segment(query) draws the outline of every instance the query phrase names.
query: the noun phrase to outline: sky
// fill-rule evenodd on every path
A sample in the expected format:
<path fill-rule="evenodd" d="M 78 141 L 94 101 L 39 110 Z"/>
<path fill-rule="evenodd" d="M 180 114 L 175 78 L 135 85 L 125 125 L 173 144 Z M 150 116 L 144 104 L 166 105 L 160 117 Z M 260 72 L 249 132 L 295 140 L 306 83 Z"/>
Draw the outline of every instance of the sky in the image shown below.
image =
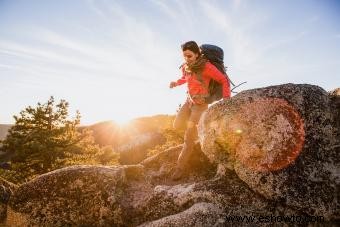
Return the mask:
<path fill-rule="evenodd" d="M 124 123 L 133 118 L 163 114 L 175 114 L 179 104 L 184 102 L 186 95 L 186 84 L 169 90 L 169 83 L 180 78 L 179 66 L 183 61 L 180 44 L 193 39 L 199 44 L 212 44 L 220 46 L 225 52 L 225 62 L 231 80 L 236 84 L 246 81 L 237 91 L 287 83 L 304 83 L 317 85 L 328 91 L 340 87 L 340 2 L 336 0 L 235 0 L 213 1 L 187 0 L 134 0 L 30 0 L 0 0 L 0 124 L 14 123 L 13 115 L 18 115 L 21 110 L 30 105 L 35 107 L 38 102 L 45 103 L 51 95 L 58 102 L 62 98 L 70 103 L 70 117 L 74 117 L 77 109 L 82 114 L 81 124 L 86 125 L 108 120 Z"/>

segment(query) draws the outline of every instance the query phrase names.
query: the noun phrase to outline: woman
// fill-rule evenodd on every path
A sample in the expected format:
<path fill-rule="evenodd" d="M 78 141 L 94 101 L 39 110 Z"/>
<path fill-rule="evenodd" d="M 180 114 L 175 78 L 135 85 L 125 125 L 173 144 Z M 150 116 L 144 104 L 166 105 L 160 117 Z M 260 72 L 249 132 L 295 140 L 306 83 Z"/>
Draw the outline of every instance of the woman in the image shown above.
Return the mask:
<path fill-rule="evenodd" d="M 229 83 L 225 76 L 212 64 L 205 58 L 201 55 L 199 47 L 195 41 L 189 41 L 181 45 L 183 55 L 185 62 L 181 67 L 182 71 L 182 77 L 178 80 L 170 83 L 170 88 L 172 88 L 187 83 L 188 90 L 187 92 L 188 96 L 187 99 L 179 111 L 174 122 L 174 128 L 179 130 L 181 129 L 185 129 L 184 144 L 177 161 L 177 165 L 172 176 L 173 181 L 181 178 L 185 170 L 188 161 L 194 149 L 195 140 L 198 138 L 197 131 L 197 125 L 202 114 L 208 107 L 208 103 L 205 103 L 205 99 L 209 96 L 208 87 L 210 80 L 213 79 L 219 83 L 221 83 L 223 88 L 223 98 L 230 98 L 230 88 Z"/>

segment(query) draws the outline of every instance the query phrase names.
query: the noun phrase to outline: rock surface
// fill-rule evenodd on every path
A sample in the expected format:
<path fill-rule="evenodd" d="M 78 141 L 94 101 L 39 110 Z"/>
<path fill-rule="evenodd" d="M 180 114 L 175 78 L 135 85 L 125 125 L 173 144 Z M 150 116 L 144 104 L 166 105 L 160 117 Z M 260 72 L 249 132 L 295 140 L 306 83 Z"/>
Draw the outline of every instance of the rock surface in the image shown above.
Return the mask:
<path fill-rule="evenodd" d="M 172 182 L 168 181 L 168 185 L 151 183 L 146 178 L 148 170 L 140 165 L 119 167 L 77 166 L 61 169 L 41 176 L 19 187 L 9 201 L 11 209 L 11 215 L 22 220 L 18 223 L 15 219 L 17 225 L 24 226 L 130 226 L 171 226 L 180 225 L 189 226 L 193 225 L 202 226 L 209 226 L 213 224 L 226 224 L 225 215 L 269 216 L 270 215 L 301 215 L 301 213 L 272 202 L 259 195 L 254 194 L 252 190 L 232 172 L 226 173 L 222 176 L 214 178 L 180 182 Z M 11 222 L 6 223 L 11 227 Z"/>
<path fill-rule="evenodd" d="M 20 213 L 27 215 L 30 219 L 31 224 L 48 226 L 53 225 L 57 226 L 74 225 L 100 226 L 115 225 L 122 225 L 124 222 L 124 203 L 122 203 L 126 195 L 124 189 L 128 184 L 143 175 L 143 170 L 141 166 L 130 166 L 113 168 L 97 166 L 73 166 L 50 172 L 20 186 L 11 197 L 9 204 L 14 211 Z"/>
<path fill-rule="evenodd" d="M 312 215 L 322 215 L 328 220 L 339 217 L 339 205 L 338 198 L 340 178 L 339 173 L 340 144 L 339 119 L 334 110 L 332 101 L 326 91 L 317 86 L 285 84 L 283 85 L 245 91 L 238 94 L 230 100 L 218 103 L 210 108 L 201 120 L 200 129 L 200 137 L 203 151 L 212 162 L 234 170 L 240 179 L 247 183 L 252 189 L 269 199 L 276 201 Z"/>
<path fill-rule="evenodd" d="M 182 145 L 168 149 L 144 160 L 136 165 L 112 166 L 76 166 L 60 169 L 40 176 L 31 181 L 14 188 L 8 197 L 8 190 L 3 192 L 3 204 L 8 207 L 6 226 L 251 226 L 255 225 L 274 226 L 275 222 L 261 221 L 258 217 L 322 215 L 325 224 L 334 225 L 340 219 L 338 197 L 339 191 L 339 123 L 337 97 L 315 86 L 289 84 L 242 92 L 231 99 L 211 106 L 200 122 L 200 142 L 195 145 L 195 154 L 190 161 L 189 169 L 180 181 L 170 181 Z M 313 223 L 288 221 L 287 225 L 313 225 Z M 246 217 L 248 220 L 229 220 L 233 216 Z"/>
<path fill-rule="evenodd" d="M 201 203 L 197 203 L 192 206 L 188 209 L 184 211 L 177 214 L 168 216 L 161 219 L 140 225 L 140 227 L 145 226 L 153 227 L 164 226 L 216 226 L 219 222 L 222 223 L 224 217 L 223 210 L 214 204 L 210 203 L 203 202 Z"/>

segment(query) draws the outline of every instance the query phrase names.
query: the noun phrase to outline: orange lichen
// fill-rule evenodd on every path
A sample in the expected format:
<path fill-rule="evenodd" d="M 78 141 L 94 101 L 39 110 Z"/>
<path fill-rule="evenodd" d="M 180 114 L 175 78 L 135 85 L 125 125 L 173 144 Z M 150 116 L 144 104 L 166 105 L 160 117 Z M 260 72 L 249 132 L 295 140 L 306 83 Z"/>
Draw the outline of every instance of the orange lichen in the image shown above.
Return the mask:
<path fill-rule="evenodd" d="M 296 109 L 283 99 L 275 98 L 267 98 L 263 99 L 259 99 L 241 106 L 239 112 L 233 116 L 228 125 L 225 139 L 229 147 L 232 147 L 232 153 L 234 157 L 246 166 L 257 171 L 274 171 L 284 168 L 292 163 L 297 158 L 303 147 L 305 134 L 303 121 Z"/>

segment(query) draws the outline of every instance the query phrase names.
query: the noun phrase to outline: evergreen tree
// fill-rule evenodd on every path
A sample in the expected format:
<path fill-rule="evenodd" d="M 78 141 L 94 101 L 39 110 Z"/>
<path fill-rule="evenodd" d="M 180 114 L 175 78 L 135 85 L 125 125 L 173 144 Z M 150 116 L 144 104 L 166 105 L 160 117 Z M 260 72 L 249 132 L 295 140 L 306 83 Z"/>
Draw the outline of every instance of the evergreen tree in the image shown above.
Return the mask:
<path fill-rule="evenodd" d="M 74 119 L 69 119 L 68 114 L 69 103 L 62 99 L 57 105 L 52 95 L 46 104 L 38 103 L 36 108 L 30 106 L 21 111 L 19 116 L 14 116 L 15 124 L 9 131 L 8 135 L 2 142 L 2 151 L 12 154 L 12 164 L 16 171 L 24 172 L 24 178 L 31 176 L 40 174 L 65 166 L 75 164 L 95 164 L 96 154 L 101 154 L 99 146 L 95 144 L 90 131 L 86 130 L 80 131 L 76 129 L 80 123 L 81 114 L 77 111 Z"/>

